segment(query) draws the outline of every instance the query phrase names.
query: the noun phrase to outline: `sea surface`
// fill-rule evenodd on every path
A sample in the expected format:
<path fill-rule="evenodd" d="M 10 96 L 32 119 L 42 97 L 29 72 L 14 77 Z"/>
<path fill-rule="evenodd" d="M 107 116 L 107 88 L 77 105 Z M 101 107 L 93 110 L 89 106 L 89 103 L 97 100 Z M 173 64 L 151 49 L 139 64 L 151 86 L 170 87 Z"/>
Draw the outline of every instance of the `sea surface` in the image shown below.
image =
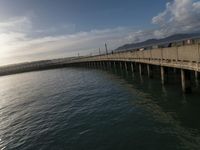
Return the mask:
<path fill-rule="evenodd" d="M 59 69 L 25 73 L 21 74 L 0 77 L 0 150 L 200 150 L 200 97 L 199 90 L 195 89 L 193 93 L 185 95 L 181 92 L 181 88 L 179 84 L 173 83 L 163 86 L 160 84 L 160 80 L 156 78 L 152 79 L 148 79 L 145 75 L 141 78 L 136 74 L 127 73 L 118 71 L 110 71 L 82 68 L 65 68 Z"/>

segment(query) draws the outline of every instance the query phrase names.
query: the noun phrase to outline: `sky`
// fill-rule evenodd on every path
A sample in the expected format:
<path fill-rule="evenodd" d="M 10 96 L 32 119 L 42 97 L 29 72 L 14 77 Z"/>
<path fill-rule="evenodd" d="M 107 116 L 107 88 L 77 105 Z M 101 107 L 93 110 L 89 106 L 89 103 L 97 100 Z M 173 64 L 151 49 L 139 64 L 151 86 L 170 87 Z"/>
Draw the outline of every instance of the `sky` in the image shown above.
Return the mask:
<path fill-rule="evenodd" d="M 102 54 L 105 50 L 104 45 L 106 42 L 110 51 L 124 44 L 137 42 L 152 38 L 161 38 L 178 33 L 192 33 L 200 31 L 200 0 L 114 0 L 0 0 L 0 65 L 45 59 L 68 57 L 80 55 L 92 55 L 97 54 L 100 47 Z"/>

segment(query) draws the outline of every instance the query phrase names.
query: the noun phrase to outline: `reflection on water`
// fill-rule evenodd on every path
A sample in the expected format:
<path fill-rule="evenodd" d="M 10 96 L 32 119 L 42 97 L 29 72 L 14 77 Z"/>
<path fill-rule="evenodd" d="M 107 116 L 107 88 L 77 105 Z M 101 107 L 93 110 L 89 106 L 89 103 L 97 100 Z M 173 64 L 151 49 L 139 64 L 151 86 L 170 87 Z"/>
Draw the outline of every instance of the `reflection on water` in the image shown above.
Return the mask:
<path fill-rule="evenodd" d="M 150 79 L 145 75 L 141 77 L 137 73 L 133 74 L 126 72 L 117 70 L 109 71 L 104 71 L 92 69 L 72 68 L 61 69 L 36 72 L 0 77 L 0 149 L 68 149 L 97 149 L 101 150 L 110 149 L 138 149 L 142 150 L 151 149 L 173 150 L 180 149 L 200 149 L 200 121 L 198 117 L 200 114 L 199 89 L 195 89 L 193 94 L 184 95 L 181 91 L 180 85 L 176 83 L 172 83 L 162 86 L 159 79 L 156 78 Z"/>
<path fill-rule="evenodd" d="M 134 94 L 141 98 L 130 102 L 135 106 L 133 107 L 144 107 L 145 111 L 148 111 L 150 118 L 152 117 L 156 120 L 168 124 L 168 127 L 173 126 L 174 128 L 173 134 L 178 135 L 181 141 L 185 148 L 192 149 L 200 149 L 200 122 L 199 118 L 200 112 L 200 92 L 199 94 L 200 89 L 197 87 L 193 87 L 193 94 L 185 94 L 181 92 L 181 87 L 176 83 L 178 82 L 161 85 L 159 78 L 154 79 L 150 79 L 144 75 L 142 76 L 137 73 L 129 73 L 129 75 L 118 72 L 117 75 L 122 76 L 122 78 L 126 80 L 126 82 L 130 87 L 130 91 Z M 161 129 L 157 132 L 166 132 L 166 129 Z"/>

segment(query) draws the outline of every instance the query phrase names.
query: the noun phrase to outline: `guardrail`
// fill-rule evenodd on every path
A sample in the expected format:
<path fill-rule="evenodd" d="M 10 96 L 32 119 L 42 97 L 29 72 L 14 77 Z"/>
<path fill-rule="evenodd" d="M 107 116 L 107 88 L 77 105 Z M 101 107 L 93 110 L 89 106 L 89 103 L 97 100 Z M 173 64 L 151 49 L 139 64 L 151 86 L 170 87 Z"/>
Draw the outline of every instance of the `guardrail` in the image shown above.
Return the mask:
<path fill-rule="evenodd" d="M 193 45 L 188 45 L 177 47 L 163 48 L 159 48 L 147 50 L 139 51 L 135 51 L 119 52 L 106 55 L 107 54 L 92 56 L 87 56 L 68 58 L 57 59 L 51 60 L 47 60 L 34 62 L 30 62 L 12 65 L 4 66 L 0 67 L 0 75 L 8 74 L 12 74 L 18 72 L 25 72 L 33 70 L 39 70 L 51 68 L 62 67 L 68 64 L 77 63 L 91 62 L 102 61 L 127 61 L 157 65 L 171 67 L 191 70 L 200 71 L 200 44 L 191 44 Z"/>
<path fill-rule="evenodd" d="M 105 55 L 100 55 L 77 59 L 70 62 L 69 63 L 81 62 L 96 61 L 133 61 L 137 62 L 146 63 L 165 66 L 182 68 L 183 67 L 187 69 L 200 71 L 199 70 L 200 56 L 200 44 L 194 44 L 190 45 L 186 45 L 177 47 L 163 48 L 159 48 L 147 50 L 139 51 L 133 51 L 121 52 Z"/>

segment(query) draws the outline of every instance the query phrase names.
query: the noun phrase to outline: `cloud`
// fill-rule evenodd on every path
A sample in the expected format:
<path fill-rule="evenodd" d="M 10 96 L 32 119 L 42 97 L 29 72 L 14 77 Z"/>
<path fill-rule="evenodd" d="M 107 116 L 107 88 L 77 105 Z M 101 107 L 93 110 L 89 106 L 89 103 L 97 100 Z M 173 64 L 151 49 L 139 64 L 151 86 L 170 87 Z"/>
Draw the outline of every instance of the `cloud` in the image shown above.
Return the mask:
<path fill-rule="evenodd" d="M 5 32 L 7 33 L 11 31 L 14 32 L 27 32 L 31 30 L 32 28 L 32 24 L 29 18 L 25 17 L 15 17 L 17 18 L 12 18 L 6 21 L 2 22 L 0 22 L 0 33 L 5 33 Z"/>
<path fill-rule="evenodd" d="M 166 36 L 176 33 L 182 33 L 199 31 L 200 29 L 200 2 L 193 2 L 193 0 L 175 0 L 171 2 L 168 2 L 166 5 L 166 9 L 162 12 L 160 13 L 152 19 L 152 23 L 156 24 L 160 26 L 160 29 L 155 30 L 155 36 L 161 36 L 159 37 Z"/>
<path fill-rule="evenodd" d="M 164 10 L 154 17 L 152 19 L 152 23 L 158 25 L 159 27 L 154 29 L 146 30 L 139 30 L 132 27 L 118 27 L 110 29 L 105 29 L 101 30 L 95 29 L 85 32 L 75 32 L 76 25 L 74 24 L 59 25 L 55 27 L 49 27 L 44 29 L 34 28 L 34 26 L 31 18 L 27 17 L 18 17 L 12 18 L 0 23 L 0 65 L 4 64 L 36 60 L 43 59 L 49 59 L 54 58 L 74 56 L 80 53 L 80 55 L 87 55 L 91 53 L 95 54 L 98 53 L 98 49 L 101 48 L 101 51 L 105 51 L 104 44 L 106 42 L 110 50 L 114 49 L 124 44 L 129 43 L 137 42 L 152 38 L 159 38 L 168 36 L 177 33 L 182 33 L 200 31 L 200 2 L 198 1 L 195 2 L 191 0 L 172 0 L 174 1 L 167 2 L 165 10 Z M 67 32 L 72 30 L 73 32 Z"/>
<path fill-rule="evenodd" d="M 48 59 L 53 58 L 75 56 L 78 52 L 82 55 L 86 55 L 92 53 L 94 54 L 98 52 L 98 47 L 103 51 L 105 41 L 108 45 L 109 49 L 113 49 L 125 43 L 134 41 L 139 39 L 134 34 L 136 30 L 132 28 L 119 27 L 111 29 L 107 29 L 99 30 L 95 29 L 90 31 L 84 32 L 79 32 L 71 34 L 63 33 L 63 34 L 41 35 L 41 33 L 45 33 L 53 31 L 66 29 L 70 30 L 70 27 L 74 28 L 74 25 L 67 25 L 55 28 L 50 27 L 44 30 L 42 29 L 34 29 L 30 18 L 24 17 L 14 18 L 10 19 L 6 22 L 0 22 L 0 63 L 2 64 L 20 62 L 25 61 L 29 61 L 41 59 Z"/>
<path fill-rule="evenodd" d="M 193 2 L 193 7 L 195 11 L 196 11 L 200 10 L 200 2 L 195 2 L 194 4 Z"/>
<path fill-rule="evenodd" d="M 78 52 L 83 55 L 88 55 L 86 54 L 92 53 L 94 54 L 98 52 L 98 48 L 104 49 L 104 45 L 105 41 L 108 45 L 109 49 L 113 49 L 127 42 L 132 42 L 136 36 L 132 36 L 133 32 L 132 29 L 119 27 L 119 28 L 108 29 L 100 30 L 93 30 L 86 32 L 80 32 L 72 34 L 61 35 L 55 36 L 46 36 L 41 38 L 37 38 L 26 40 L 26 46 L 24 49 L 26 52 L 26 49 L 30 49 L 34 50 L 35 53 L 45 53 L 43 52 L 51 53 L 55 55 L 63 56 L 63 54 L 66 56 L 73 56 L 77 54 Z"/>

